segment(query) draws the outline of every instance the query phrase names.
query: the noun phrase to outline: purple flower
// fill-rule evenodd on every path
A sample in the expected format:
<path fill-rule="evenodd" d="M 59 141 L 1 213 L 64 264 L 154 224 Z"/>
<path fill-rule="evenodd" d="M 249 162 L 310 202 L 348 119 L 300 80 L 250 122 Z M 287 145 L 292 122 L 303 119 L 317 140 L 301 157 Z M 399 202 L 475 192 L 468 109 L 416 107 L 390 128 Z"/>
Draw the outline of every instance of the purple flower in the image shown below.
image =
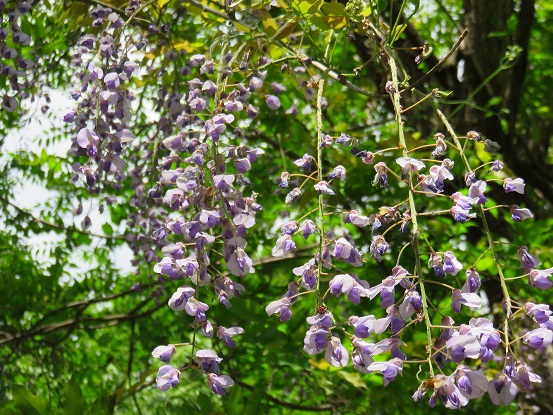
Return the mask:
<path fill-rule="evenodd" d="M 541 327 L 527 333 L 523 336 L 523 340 L 526 344 L 535 349 L 538 349 L 542 351 L 553 342 L 553 331 L 546 328 Z"/>
<path fill-rule="evenodd" d="M 550 306 L 545 304 L 536 304 L 529 302 L 525 304 L 525 310 L 526 314 L 533 318 L 536 323 L 540 324 L 544 324 L 548 322 L 550 318 L 553 313 L 550 309 Z"/>
<path fill-rule="evenodd" d="M 277 110 L 281 105 L 280 101 L 278 97 L 274 95 L 268 95 L 266 99 L 266 103 L 269 109 L 273 110 Z"/>
<path fill-rule="evenodd" d="M 356 210 L 351 210 L 348 214 L 344 220 L 345 223 L 351 223 L 356 226 L 360 227 L 364 227 L 368 226 L 371 222 L 369 217 L 363 216 Z"/>
<path fill-rule="evenodd" d="M 448 273 L 454 276 L 462 269 L 462 264 L 457 260 L 452 251 L 447 251 L 445 252 L 444 253 L 444 263 L 443 268 L 444 272 Z"/>
<path fill-rule="evenodd" d="M 199 322 L 205 321 L 206 317 L 205 313 L 210 307 L 206 304 L 198 301 L 196 298 L 192 297 L 186 302 L 185 306 L 185 310 L 189 315 L 194 317 Z"/>
<path fill-rule="evenodd" d="M 366 338 L 370 336 L 374 331 L 375 316 L 371 315 L 360 317 L 355 316 L 351 316 L 348 321 L 348 324 L 354 327 L 354 336 L 361 338 Z"/>
<path fill-rule="evenodd" d="M 380 372 L 383 374 L 383 385 L 386 386 L 393 381 L 399 372 L 402 372 L 403 367 L 403 363 L 401 359 L 397 358 L 394 358 L 389 361 L 379 362 L 375 362 L 370 365 L 367 369 L 367 373 Z"/>
<path fill-rule="evenodd" d="M 487 392 L 488 386 L 488 381 L 486 377 L 481 371 L 471 370 L 460 364 L 455 371 L 454 375 L 459 389 L 462 395 L 468 399 L 476 399 L 482 397 Z"/>
<path fill-rule="evenodd" d="M 317 280 L 317 267 L 315 259 L 310 259 L 307 263 L 299 267 L 294 268 L 293 271 L 294 275 L 302 277 L 302 286 L 307 289 L 312 289 L 315 287 Z"/>
<path fill-rule="evenodd" d="M 181 376 L 181 372 L 175 368 L 169 365 L 165 365 L 160 367 L 158 373 L 156 377 L 156 382 L 157 388 L 164 392 L 169 390 L 172 387 L 176 387 L 180 380 Z"/>
<path fill-rule="evenodd" d="M 315 190 L 320 194 L 334 195 L 336 193 L 331 189 L 326 181 L 319 181 L 318 183 L 314 185 Z"/>
<path fill-rule="evenodd" d="M 76 109 L 70 109 L 63 117 L 63 121 L 69 123 L 74 121 L 78 113 Z"/>
<path fill-rule="evenodd" d="M 525 246 L 520 246 L 517 253 L 524 271 L 526 273 L 533 269 L 541 264 L 541 262 L 539 259 L 528 252 L 528 248 Z"/>
<path fill-rule="evenodd" d="M 550 289 L 553 284 L 549 278 L 553 272 L 553 267 L 548 269 L 541 270 L 533 269 L 531 270 L 528 277 L 530 286 L 544 290 Z"/>
<path fill-rule="evenodd" d="M 349 361 L 349 355 L 347 351 L 342 344 L 339 338 L 335 336 L 331 336 L 328 346 L 326 350 L 325 357 L 326 361 L 333 367 L 345 367 Z"/>
<path fill-rule="evenodd" d="M 526 219 L 533 218 L 533 216 L 532 212 L 528 209 L 524 208 L 520 208 L 520 207 L 516 205 L 512 205 L 510 208 L 511 218 L 513 221 L 520 222 Z"/>
<path fill-rule="evenodd" d="M 295 165 L 301 168 L 304 172 L 309 173 L 311 170 L 311 162 L 313 159 L 313 157 L 306 153 L 302 158 L 295 161 L 294 162 Z"/>
<path fill-rule="evenodd" d="M 275 246 L 272 250 L 272 255 L 275 257 L 282 258 L 287 257 L 291 250 L 295 249 L 296 247 L 295 243 L 292 240 L 292 235 L 286 234 L 278 238 Z"/>
<path fill-rule="evenodd" d="M 315 231 L 316 227 L 312 220 L 307 219 L 300 225 L 299 230 L 302 234 L 305 240 L 306 239 Z"/>
<path fill-rule="evenodd" d="M 91 129 L 86 127 L 80 130 L 77 135 L 77 141 L 78 145 L 82 148 L 88 148 L 95 147 L 99 142 L 99 138 L 97 134 Z"/>
<path fill-rule="evenodd" d="M 220 325 L 217 329 L 217 335 L 219 339 L 223 340 L 224 344 L 230 347 L 236 348 L 236 344 L 232 337 L 243 333 L 244 329 L 238 326 L 234 326 L 228 329 Z"/>
<path fill-rule="evenodd" d="M 478 205 L 484 204 L 487 202 L 487 198 L 484 195 L 485 190 L 487 185 L 485 181 L 479 180 L 471 184 L 468 194 L 469 198 L 476 199 Z"/>
<path fill-rule="evenodd" d="M 210 350 L 199 350 L 196 352 L 196 356 L 198 363 L 199 367 L 207 373 L 213 373 L 219 375 L 220 373 L 219 364 L 223 359 L 218 357 L 214 351 Z"/>
<path fill-rule="evenodd" d="M 422 161 L 413 158 L 407 157 L 401 157 L 395 160 L 402 168 L 401 179 L 404 180 L 412 170 L 413 171 L 417 172 L 426 166 Z"/>
<path fill-rule="evenodd" d="M 491 401 L 496 405 L 509 405 L 514 399 L 518 393 L 518 389 L 516 385 L 512 381 L 505 373 L 504 371 L 501 371 L 496 377 L 489 382 L 488 387 L 488 395 Z"/>
<path fill-rule="evenodd" d="M 285 199 L 285 203 L 289 204 L 294 202 L 301 197 L 302 193 L 302 190 L 299 188 L 295 188 L 289 193 L 288 193 Z"/>
<path fill-rule="evenodd" d="M 154 358 L 159 358 L 162 362 L 167 363 L 169 363 L 172 355 L 177 352 L 176 351 L 176 347 L 174 345 L 170 344 L 166 346 L 157 346 L 151 353 Z"/>
<path fill-rule="evenodd" d="M 114 72 L 109 72 L 111 73 L 106 74 L 104 78 L 104 81 L 109 90 L 113 90 L 120 86 L 120 80 L 118 74 Z"/>
<path fill-rule="evenodd" d="M 339 165 L 334 168 L 333 172 L 330 173 L 328 177 L 329 179 L 330 180 L 336 178 L 340 178 L 338 179 L 342 181 L 345 179 L 346 175 L 346 170 L 343 166 Z"/>
<path fill-rule="evenodd" d="M 360 303 L 360 297 L 367 297 L 367 291 L 369 288 L 369 284 L 365 281 L 357 279 L 348 274 L 341 274 L 336 276 L 329 282 L 330 292 L 331 293 L 338 296 L 342 293 L 348 294 L 348 299 L 352 302 L 356 304 Z"/>
<path fill-rule="evenodd" d="M 275 314 L 279 314 L 281 322 L 287 321 L 291 318 L 292 314 L 289 308 L 291 304 L 291 299 L 284 297 L 279 300 L 274 301 L 268 304 L 265 310 L 269 316 Z"/>
<path fill-rule="evenodd" d="M 477 359 L 480 355 L 481 349 L 480 343 L 478 341 L 474 336 L 469 334 L 465 335 L 458 334 L 451 337 L 446 343 L 447 348 L 449 349 L 450 355 L 452 361 L 458 363 L 468 357 L 473 359 Z"/>
<path fill-rule="evenodd" d="M 494 160 L 496 161 L 493 161 L 491 166 L 489 170 L 488 169 L 488 173 L 493 172 L 497 172 L 503 169 L 504 165 L 504 163 L 499 160 Z"/>
<path fill-rule="evenodd" d="M 388 247 L 388 244 L 382 235 L 374 235 L 370 247 L 370 256 L 380 262 Z"/>
<path fill-rule="evenodd" d="M 234 385 L 234 381 L 230 377 L 226 375 L 217 376 L 216 374 L 212 373 L 208 373 L 208 383 L 213 393 L 223 396 L 226 395 L 226 389 Z"/>
<path fill-rule="evenodd" d="M 387 167 L 385 163 L 383 162 L 379 162 L 374 166 L 375 172 L 376 170 L 376 175 L 372 183 L 375 186 L 380 186 L 381 188 L 386 187 L 388 186 Z"/>
<path fill-rule="evenodd" d="M 368 368 L 374 361 L 372 357 L 372 348 L 374 345 L 366 342 L 354 336 L 351 340 L 352 345 L 353 343 L 354 349 L 352 355 L 352 360 L 354 368 L 359 371 L 363 373 L 370 373 Z"/>
<path fill-rule="evenodd" d="M 234 163 L 237 173 L 242 174 L 247 173 L 251 168 L 251 163 L 247 157 L 246 158 L 236 159 Z"/>
<path fill-rule="evenodd" d="M 481 299 L 479 295 L 475 293 L 465 292 L 458 289 L 454 289 L 452 293 L 452 300 L 451 307 L 454 312 L 459 313 L 461 308 L 461 305 L 465 305 L 472 308 L 476 308 L 481 307 Z"/>
<path fill-rule="evenodd" d="M 320 353 L 325 350 L 328 344 L 328 337 L 330 333 L 326 330 L 313 325 L 307 332 L 304 341 L 304 351 L 311 355 L 314 355 Z"/>
<path fill-rule="evenodd" d="M 481 285 L 481 281 L 478 272 L 476 272 L 475 268 L 470 268 L 470 269 L 466 271 L 466 281 L 462 289 L 461 288 L 461 292 L 468 293 L 474 293 L 478 291 Z"/>
<path fill-rule="evenodd" d="M 431 255 L 430 253 L 429 263 L 427 264 L 433 268 L 434 272 L 437 277 L 445 277 L 446 275 L 445 271 L 443 269 L 443 260 L 441 255 L 436 253 L 432 253 Z"/>
<path fill-rule="evenodd" d="M 508 178 L 504 180 L 503 185 L 504 188 L 506 193 L 515 192 L 516 192 L 520 194 L 524 194 L 524 190 L 525 186 L 524 180 L 520 178 L 512 179 Z"/>

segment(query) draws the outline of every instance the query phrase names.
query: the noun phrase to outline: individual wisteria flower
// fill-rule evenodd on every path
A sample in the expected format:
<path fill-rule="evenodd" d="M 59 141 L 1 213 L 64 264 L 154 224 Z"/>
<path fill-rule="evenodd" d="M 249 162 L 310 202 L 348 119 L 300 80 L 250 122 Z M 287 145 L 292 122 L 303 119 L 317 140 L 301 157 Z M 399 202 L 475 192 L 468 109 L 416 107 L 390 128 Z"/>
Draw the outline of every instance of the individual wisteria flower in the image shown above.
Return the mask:
<path fill-rule="evenodd" d="M 542 270 L 532 269 L 529 273 L 528 278 L 530 286 L 544 290 L 550 289 L 553 284 L 549 278 L 553 272 L 553 268 L 549 268 Z"/>
<path fill-rule="evenodd" d="M 356 304 L 360 303 L 360 297 L 364 297 L 368 296 L 367 291 L 370 287 L 366 281 L 355 278 L 348 274 L 341 274 L 336 276 L 329 282 L 330 292 L 331 293 L 338 296 L 342 293 L 348 294 L 348 299 L 352 302 Z"/>
<path fill-rule="evenodd" d="M 550 309 L 550 306 L 545 304 L 536 304 L 529 302 L 525 306 L 525 310 L 526 314 L 533 318 L 535 322 L 541 325 L 546 325 L 548 328 L 553 329 L 553 326 L 551 321 L 551 317 L 553 313 Z"/>
<path fill-rule="evenodd" d="M 477 359 L 480 355 L 481 351 L 481 347 L 479 342 L 473 335 L 467 334 L 458 334 L 453 336 L 448 340 L 447 339 L 446 345 L 449 351 L 449 356 L 453 362 L 458 363 L 462 361 L 467 358 Z"/>
<path fill-rule="evenodd" d="M 481 299 L 479 295 L 475 293 L 465 292 L 462 290 L 454 289 L 451 296 L 452 300 L 451 307 L 454 312 L 459 313 L 462 305 L 464 305 L 472 308 L 476 308 L 481 307 Z"/>
<path fill-rule="evenodd" d="M 376 170 L 376 175 L 372 183 L 374 186 L 378 186 L 382 188 L 388 186 L 387 165 L 383 162 L 379 162 L 374 166 L 375 172 Z"/>
<path fill-rule="evenodd" d="M 164 365 L 159 368 L 158 373 L 156 377 L 156 384 L 157 388 L 164 392 L 169 390 L 172 387 L 176 387 L 181 379 L 181 372 L 177 369 L 169 365 Z"/>
<path fill-rule="evenodd" d="M 300 225 L 299 230 L 302 234 L 305 240 L 306 239 L 312 234 L 315 232 L 316 228 L 315 223 L 311 220 L 307 219 Z"/>
<path fill-rule="evenodd" d="M 316 286 L 317 280 L 317 265 L 314 259 L 310 259 L 307 263 L 299 267 L 294 268 L 293 271 L 294 275 L 303 277 L 302 278 L 301 286 L 307 289 L 312 289 Z"/>
<path fill-rule="evenodd" d="M 499 160 L 494 160 L 496 161 L 493 161 L 491 166 L 489 170 L 488 169 L 488 173 L 493 172 L 497 172 L 503 169 L 504 165 L 504 163 Z"/>
<path fill-rule="evenodd" d="M 329 186 L 329 184 L 325 181 L 319 181 L 318 183 L 314 185 L 315 190 L 320 194 L 334 195 L 335 193 Z"/>
<path fill-rule="evenodd" d="M 268 95 L 266 99 L 266 103 L 268 108 L 272 110 L 277 110 L 281 105 L 280 99 L 277 96 L 273 95 Z"/>
<path fill-rule="evenodd" d="M 299 226 L 297 221 L 291 221 L 281 226 L 281 231 L 283 235 L 292 235 L 298 230 Z"/>
<path fill-rule="evenodd" d="M 177 289 L 177 291 L 173 294 L 168 303 L 169 307 L 175 311 L 180 311 L 184 309 L 188 300 L 193 296 L 195 292 L 194 288 L 188 286 L 184 286 Z"/>
<path fill-rule="evenodd" d="M 436 133 L 434 137 L 436 141 L 436 147 L 435 149 L 431 154 L 433 158 L 438 158 L 444 155 L 445 154 L 447 150 L 447 146 L 445 140 L 444 141 L 445 137 L 442 133 Z"/>
<path fill-rule="evenodd" d="M 538 258 L 528 252 L 528 248 L 526 246 L 522 246 L 518 248 L 517 253 L 523 269 L 526 274 L 531 270 L 539 266 L 541 262 Z"/>
<path fill-rule="evenodd" d="M 527 333 L 523 336 L 523 340 L 527 345 L 531 347 L 542 351 L 553 342 L 553 331 L 546 328 L 541 327 Z"/>
<path fill-rule="evenodd" d="M 487 185 L 485 181 L 479 180 L 471 184 L 470 189 L 469 187 L 468 197 L 477 200 L 476 204 L 481 205 L 479 204 L 484 204 L 487 202 L 487 198 L 485 197 L 484 193 L 486 190 Z"/>
<path fill-rule="evenodd" d="M 374 345 L 366 342 L 354 336 L 351 340 L 351 342 L 354 348 L 352 354 L 352 360 L 354 369 L 363 373 L 370 373 L 368 369 L 374 361 L 372 357 L 372 349 Z"/>
<path fill-rule="evenodd" d="M 280 314 L 280 321 L 283 322 L 287 321 L 291 318 L 292 314 L 290 310 L 291 301 L 288 297 L 284 297 L 279 300 L 274 301 L 268 304 L 265 310 L 269 316 L 276 314 Z"/>
<path fill-rule="evenodd" d="M 207 373 L 208 380 L 208 384 L 213 393 L 223 396 L 226 395 L 226 389 L 234 385 L 233 379 L 226 375 L 217 376 L 216 374 L 212 373 Z"/>
<path fill-rule="evenodd" d="M 496 405 L 509 405 L 515 398 L 518 392 L 518 388 L 514 382 L 512 381 L 510 377 L 506 375 L 504 371 L 502 371 L 497 374 L 497 376 L 489 382 L 488 389 L 488 395 L 491 401 Z"/>
<path fill-rule="evenodd" d="M 367 373 L 381 372 L 383 376 L 383 385 L 386 386 L 395 379 L 398 373 L 402 372 L 403 368 L 403 361 L 398 358 L 394 358 L 389 361 L 377 362 L 373 362 L 367 369 Z"/>
<path fill-rule="evenodd" d="M 278 238 L 275 246 L 272 250 L 272 256 L 282 258 L 287 257 L 291 250 L 295 249 L 296 247 L 295 243 L 292 240 L 292 235 L 286 234 Z"/>
<path fill-rule="evenodd" d="M 328 147 L 332 146 L 333 142 L 333 138 L 329 135 L 325 134 L 322 134 L 321 141 L 319 144 L 319 147 L 322 148 Z"/>
<path fill-rule="evenodd" d="M 224 359 L 219 358 L 215 352 L 211 350 L 203 349 L 205 350 L 198 350 L 196 353 L 196 358 L 198 362 L 199 367 L 207 373 L 213 373 L 219 375 L 220 373 L 219 363 Z"/>
<path fill-rule="evenodd" d="M 520 207 L 516 205 L 512 205 L 510 208 L 511 218 L 513 221 L 520 222 L 526 219 L 533 218 L 533 214 L 532 213 L 529 209 L 525 208 L 520 208 Z"/>
<path fill-rule="evenodd" d="M 524 180 L 520 178 L 513 179 L 509 178 L 505 178 L 503 183 L 503 187 L 504 187 L 506 193 L 515 192 L 520 194 L 524 194 L 524 190 L 525 186 Z"/>
<path fill-rule="evenodd" d="M 360 227 L 364 227 L 368 226 L 371 222 L 370 218 L 366 216 L 362 216 L 357 210 L 351 210 L 344 219 L 345 224 L 346 223 L 351 223 L 356 226 Z"/>
<path fill-rule="evenodd" d="M 313 316 L 306 318 L 307 323 L 311 325 L 315 325 L 320 328 L 327 329 L 331 328 L 334 324 L 333 317 L 332 313 L 327 310 L 323 312 L 318 312 Z"/>
<path fill-rule="evenodd" d="M 294 162 L 295 165 L 301 168 L 304 172 L 309 173 L 310 173 L 311 169 L 311 162 L 313 159 L 313 157 L 306 153 L 302 158 L 295 161 Z"/>
<path fill-rule="evenodd" d="M 294 202 L 301 197 L 302 193 L 302 190 L 299 188 L 295 188 L 286 196 L 285 201 L 285 203 L 289 204 Z"/>
<path fill-rule="evenodd" d="M 475 370 L 471 370 L 463 365 L 459 365 L 454 373 L 457 385 L 462 395 L 468 399 L 477 399 L 483 396 L 487 392 L 488 386 L 488 381 L 486 377 L 482 372 Z"/>
<path fill-rule="evenodd" d="M 325 350 L 328 344 L 328 339 L 330 334 L 328 330 L 321 328 L 316 325 L 312 325 L 307 332 L 304 341 L 304 351 L 310 355 L 314 355 L 320 353 Z"/>
<path fill-rule="evenodd" d="M 208 305 L 197 300 L 196 298 L 192 297 L 186 302 L 185 306 L 185 310 L 190 316 L 195 317 L 196 321 L 201 322 L 205 320 L 206 318 L 205 312 L 209 309 Z"/>
<path fill-rule="evenodd" d="M 333 172 L 330 173 L 328 177 L 330 179 L 329 180 L 337 178 L 342 181 L 345 180 L 346 174 L 346 170 L 343 166 L 339 165 L 334 168 Z"/>
<path fill-rule="evenodd" d="M 167 363 L 169 363 L 172 355 L 177 352 L 176 351 L 176 347 L 174 345 L 170 344 L 166 346 L 157 346 L 151 353 L 154 358 L 159 358 L 162 362 Z"/>
<path fill-rule="evenodd" d="M 427 166 L 421 161 L 413 158 L 407 157 L 401 157 L 396 159 L 396 161 L 402 168 L 401 179 L 404 180 L 406 179 L 410 172 L 417 172 Z"/>
<path fill-rule="evenodd" d="M 444 253 L 444 259 L 443 268 L 444 272 L 448 273 L 454 276 L 463 268 L 462 264 L 458 261 L 452 251 L 447 251 L 445 252 Z"/>
<path fill-rule="evenodd" d="M 380 262 L 382 261 L 382 256 L 387 252 L 388 244 L 382 235 L 374 235 L 370 247 L 370 256 Z"/>
<path fill-rule="evenodd" d="M 396 285 L 400 284 L 403 280 L 407 278 L 408 272 L 406 269 L 401 266 L 395 266 L 392 271 L 392 275 L 386 278 L 379 284 L 371 288 L 367 291 L 367 295 L 371 300 L 378 295 L 382 296 L 381 297 L 380 306 L 383 308 L 387 308 L 395 303 L 394 293 Z"/>
<path fill-rule="evenodd" d="M 77 144 L 82 148 L 88 149 L 89 155 L 93 157 L 96 153 L 96 147 L 99 142 L 99 138 L 97 134 L 91 129 L 86 127 L 81 129 L 77 134 Z"/>
<path fill-rule="evenodd" d="M 244 329 L 238 326 L 234 326 L 228 329 L 220 325 L 217 329 L 217 337 L 222 340 L 225 345 L 235 348 L 236 344 L 232 337 L 243 333 Z"/>
<path fill-rule="evenodd" d="M 347 351 L 341 342 L 339 338 L 335 336 L 331 336 L 329 340 L 328 345 L 326 349 L 325 358 L 328 363 L 332 366 L 337 367 L 345 367 L 349 361 L 349 355 Z"/>
<path fill-rule="evenodd" d="M 375 324 L 376 318 L 372 314 L 367 316 L 359 317 L 355 316 L 351 316 L 348 320 L 348 324 L 354 328 L 354 335 L 359 338 L 365 338 L 369 337 L 371 333 L 375 332 Z"/>

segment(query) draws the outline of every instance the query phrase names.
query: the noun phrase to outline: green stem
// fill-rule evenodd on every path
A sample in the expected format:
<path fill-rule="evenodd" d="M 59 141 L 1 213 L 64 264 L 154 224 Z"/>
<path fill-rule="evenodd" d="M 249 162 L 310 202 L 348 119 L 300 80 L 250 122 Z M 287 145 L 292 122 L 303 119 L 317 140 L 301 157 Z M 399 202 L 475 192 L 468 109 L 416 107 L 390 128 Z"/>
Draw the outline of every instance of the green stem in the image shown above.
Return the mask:
<path fill-rule="evenodd" d="M 320 79 L 318 83 L 317 106 L 317 139 L 316 143 L 317 149 L 317 157 L 318 181 L 323 180 L 322 161 L 322 154 L 323 148 L 320 144 L 322 140 L 322 102 L 324 83 L 324 79 Z M 324 223 L 323 196 L 321 192 L 318 198 L 318 216 L 319 250 L 318 273 L 316 288 L 317 292 L 319 292 L 320 281 L 322 274 L 323 255 L 324 233 Z M 319 294 L 318 298 L 320 298 Z"/>

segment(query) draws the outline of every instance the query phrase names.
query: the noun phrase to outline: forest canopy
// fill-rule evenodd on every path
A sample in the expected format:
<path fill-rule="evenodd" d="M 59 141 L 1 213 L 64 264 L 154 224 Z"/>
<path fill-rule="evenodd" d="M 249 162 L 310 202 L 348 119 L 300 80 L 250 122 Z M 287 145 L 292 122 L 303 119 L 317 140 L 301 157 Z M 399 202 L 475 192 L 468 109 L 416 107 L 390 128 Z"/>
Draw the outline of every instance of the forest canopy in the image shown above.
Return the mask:
<path fill-rule="evenodd" d="M 270 0 L 28 1 L 0 0 L 0 279 L 0 414 L 254 414 L 386 414 L 444 412 L 455 409 L 472 412 L 553 414 L 553 312 L 550 308 L 553 267 L 551 206 L 553 202 L 551 65 L 553 5 L 547 0 Z"/>

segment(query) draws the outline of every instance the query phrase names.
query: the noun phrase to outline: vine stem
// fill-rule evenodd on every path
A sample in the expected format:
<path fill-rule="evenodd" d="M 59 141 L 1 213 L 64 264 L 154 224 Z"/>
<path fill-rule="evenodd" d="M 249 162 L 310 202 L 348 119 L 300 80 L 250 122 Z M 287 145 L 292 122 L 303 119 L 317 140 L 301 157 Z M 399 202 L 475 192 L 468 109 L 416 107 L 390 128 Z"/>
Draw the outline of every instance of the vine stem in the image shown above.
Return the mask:
<path fill-rule="evenodd" d="M 497 265 L 498 272 L 500 279 L 500 283 L 505 302 L 505 311 L 506 315 L 504 323 L 504 339 L 506 350 L 508 354 L 510 347 L 508 330 L 509 326 L 509 319 L 512 309 L 512 301 L 506 283 L 506 279 L 500 266 L 500 261 L 494 246 L 494 243 L 485 214 L 485 210 L 482 205 L 478 205 L 480 215 L 488 243 L 489 249 L 492 253 L 494 261 Z M 443 113 L 438 109 L 436 109 L 438 115 L 451 136 L 456 145 L 461 148 L 459 140 L 451 125 Z M 465 155 L 461 150 L 460 155 L 468 173 L 472 171 Z"/>
<path fill-rule="evenodd" d="M 401 100 L 398 80 L 396 63 L 389 50 L 388 59 L 390 67 L 394 91 L 391 96 L 398 126 L 399 147 L 401 148 L 404 157 L 409 157 L 409 153 L 407 147 L 403 128 Z M 412 180 L 412 172 L 409 172 L 409 195 L 408 199 L 410 208 L 411 220 L 413 227 L 413 248 L 415 260 L 415 275 L 422 275 L 418 240 L 419 236 L 419 228 L 417 218 L 417 212 L 414 198 L 414 194 Z M 427 341 L 426 352 L 427 352 L 430 377 L 434 377 L 434 371 L 431 359 L 432 355 L 432 325 L 429 314 L 425 286 L 421 278 L 419 283 L 421 294 L 423 310 L 423 314 L 426 326 Z"/>
<path fill-rule="evenodd" d="M 317 149 L 317 157 L 318 181 L 321 181 L 323 177 L 322 166 L 322 154 L 323 148 L 320 144 L 322 140 L 322 102 L 324 86 L 324 79 L 320 79 L 318 83 L 317 104 L 317 112 L 316 116 L 317 126 L 317 139 L 316 143 Z M 318 216 L 319 250 L 318 273 L 316 288 L 318 295 L 318 302 L 320 299 L 319 287 L 322 274 L 323 255 L 324 233 L 324 213 L 323 194 L 321 193 L 318 197 Z"/>

